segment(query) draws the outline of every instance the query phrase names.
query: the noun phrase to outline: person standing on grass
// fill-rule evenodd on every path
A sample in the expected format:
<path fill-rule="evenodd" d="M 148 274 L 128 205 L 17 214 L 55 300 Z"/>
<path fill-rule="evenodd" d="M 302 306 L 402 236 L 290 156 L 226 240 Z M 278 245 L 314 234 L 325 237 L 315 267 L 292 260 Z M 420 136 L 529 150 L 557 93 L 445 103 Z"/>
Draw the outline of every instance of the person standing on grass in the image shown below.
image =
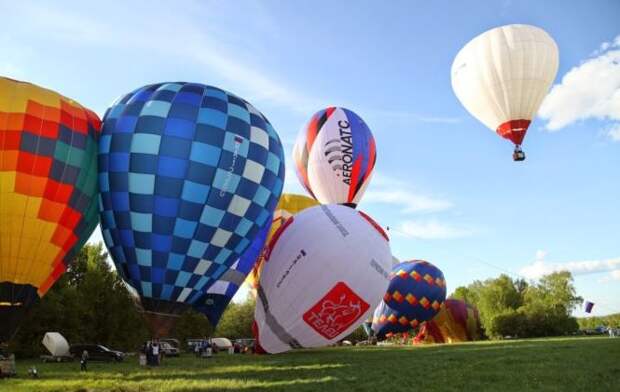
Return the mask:
<path fill-rule="evenodd" d="M 152 350 L 153 358 L 154 365 L 159 366 L 160 362 L 160 349 L 158 339 L 157 339 L 153 342 L 152 346 Z"/>
<path fill-rule="evenodd" d="M 88 351 L 86 350 L 84 350 L 81 356 L 81 360 L 80 363 L 81 367 L 80 370 L 85 372 L 86 370 L 87 372 L 87 364 L 89 357 Z"/>

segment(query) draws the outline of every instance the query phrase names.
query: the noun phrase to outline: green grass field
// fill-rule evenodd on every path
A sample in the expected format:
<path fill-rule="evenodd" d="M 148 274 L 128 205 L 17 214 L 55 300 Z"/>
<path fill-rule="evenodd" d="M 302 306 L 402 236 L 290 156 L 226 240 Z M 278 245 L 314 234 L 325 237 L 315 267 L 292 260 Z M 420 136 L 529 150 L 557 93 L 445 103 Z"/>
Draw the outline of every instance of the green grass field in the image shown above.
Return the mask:
<path fill-rule="evenodd" d="M 305 350 L 279 355 L 266 356 L 217 354 L 213 359 L 199 359 L 190 355 L 167 359 L 161 367 L 153 369 L 139 367 L 135 356 L 120 364 L 89 363 L 89 373 L 79 373 L 79 362 L 46 364 L 36 361 L 18 361 L 18 378 L 0 380 L 0 391 L 210 391 L 225 390 L 357 391 L 467 391 L 488 390 L 505 392 L 529 390 L 544 391 L 620 391 L 620 338 L 595 337 L 591 338 L 561 338 L 414 347 L 339 347 L 317 350 Z M 35 364 L 41 374 L 39 379 L 27 378 L 27 369 Z"/>

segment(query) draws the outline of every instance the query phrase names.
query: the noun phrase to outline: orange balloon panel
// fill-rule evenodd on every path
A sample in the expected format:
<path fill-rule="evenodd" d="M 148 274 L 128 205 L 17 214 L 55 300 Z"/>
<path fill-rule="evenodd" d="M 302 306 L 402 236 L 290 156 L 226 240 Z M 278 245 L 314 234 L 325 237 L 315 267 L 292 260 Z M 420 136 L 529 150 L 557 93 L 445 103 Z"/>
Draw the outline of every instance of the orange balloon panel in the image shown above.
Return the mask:
<path fill-rule="evenodd" d="M 96 152 L 97 139 L 100 128 L 100 121 L 94 113 L 75 102 L 52 91 L 27 83 L 0 77 L 0 302 L 3 321 L 8 308 L 14 305 L 25 305 L 45 293 L 66 269 L 66 265 L 80 245 L 87 240 L 97 223 Z"/>
<path fill-rule="evenodd" d="M 449 299 L 444 302 L 439 313 L 431 320 L 427 322 L 421 327 L 420 331 L 413 341 L 414 344 L 431 343 L 449 343 L 471 341 L 480 339 L 480 328 L 481 328 L 478 310 L 474 307 L 462 301 L 453 299 Z"/>

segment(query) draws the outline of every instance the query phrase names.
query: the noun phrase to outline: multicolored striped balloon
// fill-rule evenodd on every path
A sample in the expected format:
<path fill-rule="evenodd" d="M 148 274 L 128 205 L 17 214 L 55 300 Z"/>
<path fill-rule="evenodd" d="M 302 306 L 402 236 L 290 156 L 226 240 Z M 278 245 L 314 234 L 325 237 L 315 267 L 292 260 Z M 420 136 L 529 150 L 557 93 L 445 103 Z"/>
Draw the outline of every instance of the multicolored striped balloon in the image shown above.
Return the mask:
<path fill-rule="evenodd" d="M 302 130 L 299 135 L 293 151 L 293 158 L 295 162 L 297 174 L 302 184 L 311 195 L 322 204 L 336 203 L 354 206 L 358 204 L 368 185 L 376 162 L 376 149 L 374 137 L 365 122 L 351 110 L 337 107 L 330 107 L 314 114 L 309 122 Z"/>
<path fill-rule="evenodd" d="M 96 114 L 70 99 L 50 90 L 28 83 L 0 77 L 0 342 L 8 339 L 14 332 L 26 309 L 44 295 L 64 272 L 75 254 L 89 237 L 98 222 L 96 161 L 97 141 L 100 129 L 100 121 Z"/>

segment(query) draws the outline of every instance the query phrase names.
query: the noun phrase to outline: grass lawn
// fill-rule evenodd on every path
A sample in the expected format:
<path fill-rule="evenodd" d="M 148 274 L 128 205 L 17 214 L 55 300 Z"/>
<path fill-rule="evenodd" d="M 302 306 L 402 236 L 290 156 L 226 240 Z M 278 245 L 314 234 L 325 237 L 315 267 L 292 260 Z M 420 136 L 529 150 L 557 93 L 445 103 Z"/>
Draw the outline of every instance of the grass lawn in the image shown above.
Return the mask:
<path fill-rule="evenodd" d="M 470 391 L 487 390 L 504 392 L 529 390 L 544 391 L 620 391 L 620 338 L 596 337 L 560 338 L 413 347 L 340 347 L 316 350 L 304 350 L 278 355 L 266 356 L 218 354 L 214 359 L 197 359 L 190 355 L 167 359 L 161 367 L 153 369 L 139 368 L 135 356 L 120 364 L 89 363 L 89 373 L 79 373 L 79 362 L 46 364 L 36 361 L 17 361 L 19 377 L 0 381 L 0 391 L 153 391 L 278 390 L 305 391 Z M 40 379 L 27 378 L 27 368 L 36 365 L 40 373 Z"/>

